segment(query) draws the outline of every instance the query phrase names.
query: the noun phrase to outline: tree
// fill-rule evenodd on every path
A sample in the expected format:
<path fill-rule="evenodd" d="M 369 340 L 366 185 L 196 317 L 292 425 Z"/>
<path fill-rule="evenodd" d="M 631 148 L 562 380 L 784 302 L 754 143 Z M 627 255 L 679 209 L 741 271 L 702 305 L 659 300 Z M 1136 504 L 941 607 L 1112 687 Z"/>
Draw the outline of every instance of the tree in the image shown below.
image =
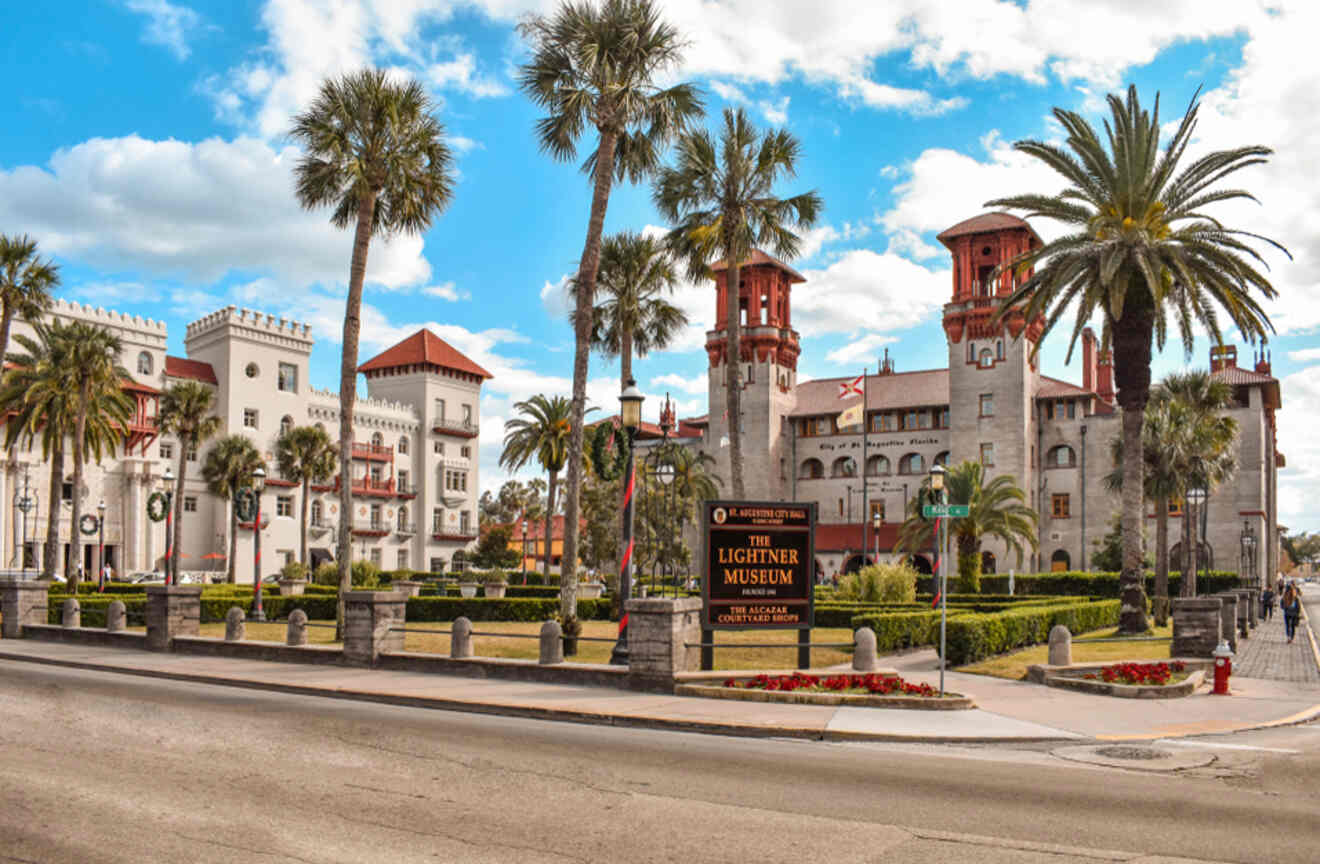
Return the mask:
<path fill-rule="evenodd" d="M 637 572 L 642 575 L 648 562 L 658 571 L 673 574 L 690 571 L 691 552 L 686 541 L 686 527 L 695 522 L 700 502 L 718 497 L 720 480 L 710 471 L 715 461 L 712 457 L 669 441 L 657 448 L 647 458 L 645 468 L 639 466 L 635 518 Z M 655 473 L 660 466 L 673 468 L 669 484 L 662 483 Z"/>
<path fill-rule="evenodd" d="M 1123 542 L 1121 512 L 1115 510 L 1109 521 L 1109 529 L 1103 537 L 1090 541 L 1095 551 L 1091 554 L 1090 561 L 1092 569 L 1108 572 L 1120 572 L 1122 568 L 1122 546 Z M 1143 568 L 1151 567 L 1154 563 L 1148 552 L 1143 552 Z M 1143 529 L 1143 550 L 1145 549 L 1146 533 Z"/>
<path fill-rule="evenodd" d="M 741 415 L 739 288 L 740 267 L 758 245 L 788 260 L 797 256 L 801 238 L 794 232 L 814 225 L 823 205 L 820 196 L 813 191 L 787 198 L 775 197 L 774 187 L 781 178 L 794 176 L 800 152 L 800 142 L 783 128 L 759 133 L 742 109 L 725 109 L 719 144 L 706 129 L 694 130 L 680 136 L 676 146 L 676 164 L 659 172 L 653 196 L 660 213 L 673 226 L 666 241 L 687 263 L 688 276 L 694 280 L 712 278 L 711 263 L 721 258 L 727 268 L 727 278 L 725 382 L 728 408 L 732 497 L 744 499 L 742 431 L 736 419 Z"/>
<path fill-rule="evenodd" d="M 180 381 L 168 388 L 161 397 L 158 423 L 161 435 L 173 435 L 179 443 L 178 468 L 173 504 L 174 509 L 171 570 L 177 580 L 182 533 L 182 522 L 185 482 L 189 454 L 195 452 L 222 428 L 222 419 L 212 414 L 214 393 L 210 387 L 198 381 Z M 260 530 L 260 525 L 254 525 L 254 531 Z"/>
<path fill-rule="evenodd" d="M 521 553 L 511 545 L 512 529 L 507 525 L 493 525 L 483 533 L 473 554 L 472 559 L 477 566 L 489 569 L 509 569 L 517 566 L 521 558 Z"/>
<path fill-rule="evenodd" d="M 98 334 L 108 334 L 82 322 L 64 323 L 34 321 L 34 338 L 19 333 L 14 338 L 24 352 L 7 355 L 14 367 L 5 372 L 0 390 L 0 406 L 8 412 L 6 449 L 21 439 L 29 446 L 39 435 L 44 458 L 50 462 L 50 490 L 46 540 L 43 558 L 43 577 L 52 580 L 57 570 L 60 547 L 59 530 L 63 496 L 65 439 L 69 437 L 78 460 L 89 454 L 99 463 L 105 455 L 113 455 L 124 435 L 134 405 L 121 388 L 125 378 L 115 378 L 112 385 L 105 385 L 106 366 L 123 373 L 113 364 L 118 348 L 111 353 Z M 79 552 L 82 472 L 77 470 L 73 479 L 71 557 Z M 69 585 L 76 591 L 76 563 L 70 560 Z M 88 363 L 90 368 L 79 368 L 77 363 Z M 104 353 L 89 350 L 99 345 Z M 83 375 L 91 379 L 84 388 Z"/>
<path fill-rule="evenodd" d="M 233 584 L 236 580 L 237 529 L 238 521 L 234 500 L 238 490 L 251 485 L 253 472 L 259 467 L 264 468 L 264 461 L 251 440 L 242 435 L 235 434 L 219 439 L 208 453 L 202 472 L 210 492 L 229 503 L 229 548 L 227 564 L 227 582 Z"/>
<path fill-rule="evenodd" d="M 1057 220 L 1070 232 L 1016 257 L 1008 266 L 1020 282 L 996 314 L 996 323 L 1011 315 L 1044 322 L 1037 348 L 1066 312 L 1075 306 L 1069 356 L 1083 328 L 1095 316 L 1103 321 L 1103 345 L 1113 345 L 1124 445 L 1122 508 L 1124 532 L 1121 633 L 1143 632 L 1147 627 L 1140 541 L 1143 512 L 1142 424 L 1149 393 L 1152 345 L 1163 348 L 1170 325 L 1176 326 L 1190 357 L 1194 324 L 1202 325 L 1216 342 L 1223 342 L 1217 306 L 1249 341 L 1267 338 L 1273 328 L 1257 297 L 1272 299 L 1277 292 L 1258 267 L 1266 262 L 1249 242 L 1256 239 L 1288 254 L 1282 246 L 1257 234 L 1228 227 L 1203 210 L 1213 203 L 1253 198 L 1246 190 L 1219 188 L 1219 181 L 1246 167 L 1265 162 L 1272 150 L 1255 145 L 1208 153 L 1178 171 L 1196 126 L 1198 103 L 1194 98 L 1166 147 L 1161 151 L 1158 94 L 1153 113 L 1142 109 L 1134 85 L 1124 99 L 1111 93 L 1104 142 L 1080 114 L 1056 108 L 1053 113 L 1067 135 L 1066 148 L 1036 140 L 1017 141 L 1014 149 L 1039 159 L 1064 177 L 1067 186 L 1056 195 L 1026 194 L 993 200 L 987 203 Z"/>
<path fill-rule="evenodd" d="M 1037 549 L 1036 531 L 1038 518 L 1035 510 L 1027 505 L 1025 495 L 1012 476 L 1001 474 L 987 482 L 980 462 L 968 460 L 948 468 L 944 485 L 949 503 L 969 505 L 969 516 L 949 519 L 948 535 L 956 546 L 960 592 L 977 593 L 980 589 L 982 539 L 987 536 L 998 538 L 1011 551 L 1016 553 L 1018 567 L 1022 564 L 1025 546 Z M 920 492 L 910 502 L 906 519 L 900 527 L 895 551 L 913 555 L 929 547 L 933 525 L 921 515 L 921 505 L 932 500 L 928 476 L 923 482 Z"/>
<path fill-rule="evenodd" d="M 13 237 L 0 235 L 0 358 L 7 355 L 13 318 L 17 315 L 32 323 L 36 323 L 52 305 L 51 291 L 60 284 L 59 269 L 50 259 L 42 260 L 37 256 L 37 242 L 25 235 Z"/>
<path fill-rule="evenodd" d="M 309 566 L 307 535 L 310 494 L 310 486 L 313 482 L 320 484 L 329 482 L 337 469 L 337 457 L 333 443 L 324 429 L 319 426 L 299 426 L 282 433 L 276 444 L 276 462 L 281 475 L 288 480 L 302 483 L 300 523 L 300 562 Z"/>
<path fill-rule="evenodd" d="M 585 242 L 575 277 L 574 320 L 575 350 L 568 450 L 561 603 L 565 615 L 575 614 L 580 486 L 583 480 L 583 451 L 586 390 L 594 302 L 604 222 L 613 180 L 638 182 L 656 171 L 661 149 L 703 110 L 697 90 L 684 82 L 663 89 L 655 84 L 680 63 L 682 44 L 677 31 L 661 20 L 654 0 L 604 0 L 599 3 L 564 0 L 552 16 L 531 16 L 519 28 L 529 45 L 532 57 L 520 69 L 520 85 L 529 98 L 547 113 L 535 124 L 540 148 L 559 161 L 576 160 L 579 141 L 593 126 L 597 136 L 596 148 L 583 163 L 583 171 L 591 178 L 593 191 Z"/>
<path fill-rule="evenodd" d="M 518 471 L 535 458 L 548 475 L 548 498 L 545 510 L 544 536 L 546 545 L 543 570 L 547 583 L 550 571 L 553 515 L 558 474 L 565 466 L 571 434 L 571 405 L 563 396 L 548 397 L 538 394 L 529 399 L 515 403 L 514 409 L 522 415 L 506 421 L 504 442 L 499 464 L 508 471 Z M 576 614 L 576 590 L 561 593 L 561 612 L 566 616 Z M 573 573 L 565 548 L 560 574 Z"/>
<path fill-rule="evenodd" d="M 450 202 L 453 188 L 452 157 L 442 125 L 432 115 L 434 105 L 418 82 L 393 83 L 385 69 L 366 69 L 323 82 L 318 95 L 306 112 L 295 116 L 291 136 L 305 149 L 295 168 L 297 198 L 304 209 L 332 208 L 331 223 L 340 228 L 355 227 L 343 329 L 340 380 L 339 462 L 345 468 L 340 490 L 340 519 L 337 550 L 340 585 L 336 637 L 343 637 L 344 597 L 350 588 L 352 485 L 348 469 L 352 464 L 353 427 L 362 296 L 370 241 L 373 235 L 421 234 Z"/>
<path fill-rule="evenodd" d="M 632 377 L 632 359 L 666 348 L 688 322 L 686 314 L 667 300 L 665 295 L 672 294 L 678 280 L 670 253 L 661 240 L 629 231 L 606 237 L 602 246 L 596 296 L 602 299 L 593 307 L 592 344 L 607 356 L 620 358 L 621 391 Z"/>

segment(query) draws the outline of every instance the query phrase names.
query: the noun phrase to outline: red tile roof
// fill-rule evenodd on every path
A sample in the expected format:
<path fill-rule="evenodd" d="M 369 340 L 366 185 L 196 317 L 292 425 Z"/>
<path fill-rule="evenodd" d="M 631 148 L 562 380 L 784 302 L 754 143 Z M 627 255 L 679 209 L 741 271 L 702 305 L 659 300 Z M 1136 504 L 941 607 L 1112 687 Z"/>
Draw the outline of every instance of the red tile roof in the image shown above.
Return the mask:
<path fill-rule="evenodd" d="M 663 438 L 663 431 L 659 425 L 642 421 L 636 437 L 640 440 L 658 440 Z M 685 430 L 685 421 L 680 421 L 677 429 L 671 430 L 670 435 L 671 439 L 687 437 L 700 437 L 701 431 L 690 426 Z M 610 423 L 617 426 L 621 423 L 620 415 L 613 415 L 588 424 L 585 428 L 594 428 L 603 423 Z"/>
<path fill-rule="evenodd" d="M 866 376 L 867 410 L 946 405 L 949 403 L 949 373 L 947 369 L 936 369 Z M 792 415 L 796 417 L 837 414 L 852 404 L 851 400 L 839 400 L 839 383 L 855 380 L 856 375 L 836 378 L 818 379 L 798 384 L 795 390 L 796 400 Z"/>
<path fill-rule="evenodd" d="M 1041 376 L 1041 386 L 1036 394 L 1036 398 L 1088 397 L 1095 394 L 1073 384 L 1047 376 Z"/>
<path fill-rule="evenodd" d="M 490 373 L 428 330 L 422 329 L 358 367 L 358 372 L 366 372 L 415 365 L 431 365 L 466 373 L 485 378 L 493 377 Z"/>
<path fill-rule="evenodd" d="M 1212 377 L 1220 379 L 1231 385 L 1267 384 L 1278 380 L 1269 374 L 1260 373 L 1250 369 L 1234 366 L 1228 366 L 1211 373 Z"/>
<path fill-rule="evenodd" d="M 532 519 L 528 517 L 527 524 L 526 540 L 530 541 L 543 539 L 545 534 L 543 518 Z M 556 514 L 552 519 L 551 536 L 552 541 L 562 541 L 564 536 L 565 516 Z M 511 529 L 511 542 L 522 542 L 524 538 L 522 530 L 523 519 L 518 519 L 511 523 L 491 527 L 506 527 Z M 586 519 L 580 519 L 580 526 L 585 527 Z"/>
<path fill-rule="evenodd" d="M 1027 230 L 1039 241 L 1038 235 L 1025 220 L 1005 212 L 991 212 L 978 215 L 958 223 L 937 235 L 937 239 L 947 246 L 952 239 L 962 236 L 1008 229 L 1023 228 Z"/>
<path fill-rule="evenodd" d="M 195 380 L 214 385 L 218 385 L 218 380 L 211 364 L 180 357 L 166 355 L 164 373 L 166 377 Z"/>
<path fill-rule="evenodd" d="M 806 282 L 805 278 L 790 266 L 776 258 L 758 249 L 753 249 L 748 258 L 741 263 L 740 267 L 767 265 L 775 267 L 784 271 L 789 274 L 791 282 Z M 727 265 L 723 259 L 712 265 L 712 271 L 718 271 L 727 269 Z"/>

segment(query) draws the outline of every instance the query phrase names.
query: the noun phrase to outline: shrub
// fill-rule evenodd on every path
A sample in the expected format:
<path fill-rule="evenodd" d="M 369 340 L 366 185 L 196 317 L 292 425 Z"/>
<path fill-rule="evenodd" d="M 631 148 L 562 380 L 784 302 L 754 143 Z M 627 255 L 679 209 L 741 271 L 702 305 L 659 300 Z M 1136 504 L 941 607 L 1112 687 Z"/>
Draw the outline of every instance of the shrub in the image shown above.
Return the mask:
<path fill-rule="evenodd" d="M 911 602 L 915 599 L 918 573 L 907 563 L 868 565 L 856 573 L 846 575 L 841 581 L 837 593 L 839 599 L 856 602 Z"/>
<path fill-rule="evenodd" d="M 353 562 L 351 566 L 351 586 L 356 589 L 370 589 L 376 587 L 380 581 L 381 571 L 379 567 L 369 560 L 359 560 Z"/>
<path fill-rule="evenodd" d="M 316 567 L 313 574 L 313 580 L 316 585 L 337 587 L 339 584 L 339 580 L 337 564 L 333 562 L 324 562 Z"/>
<path fill-rule="evenodd" d="M 947 628 L 948 660 L 953 665 L 962 665 L 1022 647 L 1047 642 L 1050 628 L 1061 623 L 1074 633 L 1088 632 L 1117 624 L 1120 606 L 1119 600 L 1102 600 L 1074 604 L 1033 606 L 1007 610 L 991 614 L 973 613 L 950 617 Z"/>
<path fill-rule="evenodd" d="M 283 567 L 280 572 L 281 579 L 291 580 L 300 579 L 306 579 L 308 575 L 308 567 L 299 561 L 293 560 L 289 560 Z"/>
<path fill-rule="evenodd" d="M 1015 594 L 1093 596 L 1118 597 L 1120 574 L 1116 572 L 1102 572 L 1065 571 L 1053 573 L 1018 574 L 1015 578 Z M 1211 571 L 1198 577 L 1198 594 L 1211 594 L 1238 587 L 1239 581 L 1235 571 Z M 1009 578 L 1007 574 L 982 575 L 980 580 L 982 592 L 1007 595 Z M 918 594 L 933 594 L 936 580 L 933 576 L 920 576 L 917 588 Z M 1180 596 L 1181 574 L 1173 570 L 1169 576 L 1169 592 L 1171 597 Z M 1146 577 L 1146 594 L 1151 597 L 1154 591 L 1154 574 L 1147 572 Z"/>
<path fill-rule="evenodd" d="M 853 628 L 868 627 L 875 632 L 878 652 L 884 653 L 901 649 L 931 645 L 938 641 L 940 611 L 862 614 L 853 616 L 850 623 Z M 950 613 L 949 622 L 955 621 L 955 613 Z"/>
<path fill-rule="evenodd" d="M 479 580 L 484 584 L 498 584 L 502 583 L 507 584 L 508 580 L 504 571 L 496 569 L 479 574 Z"/>
<path fill-rule="evenodd" d="M 461 616 L 473 621 L 544 621 L 555 617 L 558 611 L 558 601 L 554 599 L 512 598 L 472 598 L 427 596 L 411 598 L 407 601 L 406 620 L 411 621 L 451 621 Z M 607 600 L 578 600 L 578 617 L 584 620 L 608 620 L 609 606 Z"/>

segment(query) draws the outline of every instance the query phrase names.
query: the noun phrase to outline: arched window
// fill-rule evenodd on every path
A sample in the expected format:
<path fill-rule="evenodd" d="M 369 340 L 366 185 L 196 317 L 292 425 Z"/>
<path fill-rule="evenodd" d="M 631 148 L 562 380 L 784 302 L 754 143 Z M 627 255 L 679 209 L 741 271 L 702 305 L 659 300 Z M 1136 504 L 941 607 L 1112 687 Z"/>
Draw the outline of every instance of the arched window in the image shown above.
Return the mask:
<path fill-rule="evenodd" d="M 466 569 L 467 561 L 467 556 L 464 550 L 460 549 L 455 551 L 451 560 L 451 569 L 454 571 L 462 572 Z"/>
<path fill-rule="evenodd" d="M 925 473 L 925 462 L 923 457 L 918 453 L 910 453 L 905 455 L 900 459 L 899 466 L 899 474 L 909 475 Z"/>
<path fill-rule="evenodd" d="M 321 500 L 313 500 L 310 505 L 310 522 L 312 526 L 317 527 L 321 526 L 323 521 L 323 506 Z"/>
<path fill-rule="evenodd" d="M 399 454 L 407 454 L 409 446 L 407 436 L 401 436 L 399 440 L 397 449 Z"/>
<path fill-rule="evenodd" d="M 982 368 L 988 368 L 994 366 L 994 358 L 993 354 L 989 348 L 985 348 L 980 351 L 979 358 L 979 366 Z"/>
<path fill-rule="evenodd" d="M 877 455 L 869 458 L 867 462 L 866 472 L 868 476 L 874 476 L 889 475 L 891 472 L 891 466 L 888 458 L 881 455 Z"/>
<path fill-rule="evenodd" d="M 994 554 L 987 550 L 983 550 L 981 556 L 982 574 L 996 574 L 996 558 Z"/>
<path fill-rule="evenodd" d="M 149 375 L 153 374 L 153 361 L 152 356 L 148 351 L 143 351 L 138 355 L 137 362 L 137 373 L 143 375 Z"/>
<path fill-rule="evenodd" d="M 406 531 L 408 527 L 408 509 L 406 505 L 399 506 L 397 526 L 399 531 Z"/>
<path fill-rule="evenodd" d="M 943 451 L 934 456 L 933 464 L 942 466 L 947 468 L 950 455 L 950 451 Z"/>
<path fill-rule="evenodd" d="M 1059 445 L 1050 449 L 1047 453 L 1046 466 L 1053 468 L 1060 468 L 1075 467 L 1076 463 L 1076 455 L 1074 449 L 1067 445 Z"/>
<path fill-rule="evenodd" d="M 824 468 L 823 463 L 818 459 L 814 458 L 810 458 L 802 461 L 798 475 L 800 479 L 818 479 L 824 477 Z"/>
<path fill-rule="evenodd" d="M 1071 569 L 1070 555 L 1066 550 L 1058 549 L 1051 555 L 1051 572 L 1065 572 Z"/>
<path fill-rule="evenodd" d="M 855 460 L 851 457 L 847 456 L 837 458 L 832 464 L 831 471 L 831 477 L 852 477 L 856 475 L 857 468 Z"/>
<path fill-rule="evenodd" d="M 371 444 L 376 447 L 380 447 L 383 446 L 383 435 L 379 432 L 374 432 L 371 439 Z"/>
<path fill-rule="evenodd" d="M 294 429 L 294 419 L 289 415 L 285 415 L 280 422 L 280 436 L 283 437 L 288 435 Z"/>

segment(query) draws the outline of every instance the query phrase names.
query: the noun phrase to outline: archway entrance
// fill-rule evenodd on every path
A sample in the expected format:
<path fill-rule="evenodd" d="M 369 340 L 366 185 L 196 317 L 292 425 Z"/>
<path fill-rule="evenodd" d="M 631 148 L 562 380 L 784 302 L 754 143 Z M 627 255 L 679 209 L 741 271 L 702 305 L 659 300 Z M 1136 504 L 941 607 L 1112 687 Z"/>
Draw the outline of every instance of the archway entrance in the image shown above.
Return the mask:
<path fill-rule="evenodd" d="M 1051 572 L 1067 572 L 1070 568 L 1070 556 L 1068 552 L 1062 549 L 1054 551 L 1051 557 Z"/>
<path fill-rule="evenodd" d="M 932 575 L 933 571 L 930 561 L 925 555 L 915 555 L 908 559 L 908 563 L 919 573 L 923 575 Z"/>

